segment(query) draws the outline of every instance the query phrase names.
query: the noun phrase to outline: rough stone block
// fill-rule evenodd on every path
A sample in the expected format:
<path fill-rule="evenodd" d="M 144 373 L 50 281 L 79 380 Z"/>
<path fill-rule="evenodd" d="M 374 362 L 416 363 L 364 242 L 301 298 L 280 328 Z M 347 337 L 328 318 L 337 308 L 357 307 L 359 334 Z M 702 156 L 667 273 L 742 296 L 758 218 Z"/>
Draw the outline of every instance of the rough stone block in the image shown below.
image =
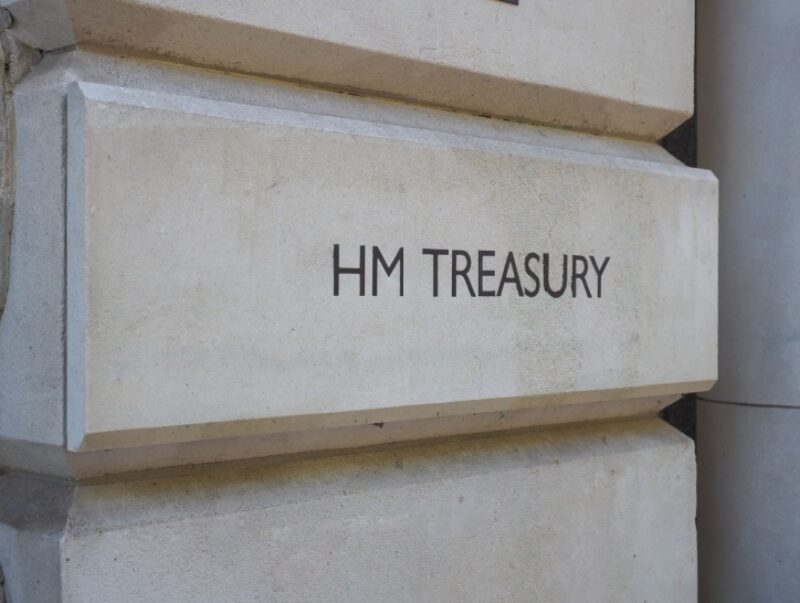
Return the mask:
<path fill-rule="evenodd" d="M 716 180 L 706 172 L 666 164 L 452 134 L 439 131 L 81 82 L 72 88 L 68 103 L 67 300 L 67 436 L 70 450 L 151 444 L 507 410 L 530 406 L 666 395 L 708 388 L 716 375 Z"/>
<path fill-rule="evenodd" d="M 696 600 L 693 443 L 657 419 L 457 441 L 289 463 L 278 466 L 225 469 L 181 477 L 150 477 L 122 483 L 83 484 L 70 492 L 51 482 L 40 511 L 61 518 L 63 528 L 53 531 L 48 555 L 57 555 L 59 571 L 37 572 L 37 564 L 10 566 L 7 575 L 13 603 L 164 601 L 543 601 L 650 601 L 685 603 Z M 0 478 L 0 513 L 30 485 L 15 483 L 7 476 Z M 65 519 L 58 499 L 69 508 Z M 35 550 L 31 541 L 20 554 Z M 0 528 L 0 551 L 6 533 Z"/>
<path fill-rule="evenodd" d="M 212 0 L 2 0 L 13 14 L 18 35 L 35 47 L 51 49 L 77 44 L 122 48 L 225 69 L 274 76 L 453 107 L 478 113 L 649 139 L 659 139 L 691 115 L 693 106 L 694 4 L 689 0 L 665 0 L 655 3 L 632 0 L 606 0 L 600 7 L 546 0 L 524 0 L 517 6 L 491 0 L 400 0 L 373 2 L 358 0 L 247 0 L 231 3 Z"/>

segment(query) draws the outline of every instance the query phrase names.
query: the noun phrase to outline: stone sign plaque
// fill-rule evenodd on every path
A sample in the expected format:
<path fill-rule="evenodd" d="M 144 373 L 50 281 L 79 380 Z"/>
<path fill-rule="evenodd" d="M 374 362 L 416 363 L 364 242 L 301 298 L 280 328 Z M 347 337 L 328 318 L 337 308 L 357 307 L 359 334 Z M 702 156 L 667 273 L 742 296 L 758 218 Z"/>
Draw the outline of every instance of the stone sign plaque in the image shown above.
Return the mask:
<path fill-rule="evenodd" d="M 595 401 L 707 389 L 716 372 L 716 182 L 709 173 L 672 164 L 459 135 L 424 129 L 84 83 L 72 87 L 68 101 L 67 302 L 67 413 L 69 449 L 82 450 L 300 430 L 493 411 L 578 400 Z"/>

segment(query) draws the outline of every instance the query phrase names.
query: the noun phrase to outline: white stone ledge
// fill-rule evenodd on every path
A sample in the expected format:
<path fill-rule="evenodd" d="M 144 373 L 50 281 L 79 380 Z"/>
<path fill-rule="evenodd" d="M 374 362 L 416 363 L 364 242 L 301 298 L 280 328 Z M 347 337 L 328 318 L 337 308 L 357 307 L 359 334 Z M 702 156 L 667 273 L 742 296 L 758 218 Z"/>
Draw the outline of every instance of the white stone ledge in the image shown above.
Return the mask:
<path fill-rule="evenodd" d="M 385 0 L 381 2 L 297 0 L 226 2 L 166 0 L 2 0 L 14 16 L 17 35 L 32 45 L 49 50 L 70 45 L 99 45 L 230 70 L 272 76 L 444 106 L 489 115 L 647 139 L 658 139 L 690 116 L 693 110 L 693 3 L 687 0 L 671 0 L 655 3 L 636 0 L 612 0 L 598 7 L 575 3 L 528 1 L 515 6 L 489 0 Z"/>
<path fill-rule="evenodd" d="M 357 449 L 413 445 L 456 437 L 496 433 L 514 433 L 523 429 L 650 418 L 674 401 L 675 396 L 610 400 L 569 404 L 546 405 L 530 408 L 379 423 L 355 424 L 344 427 L 268 433 L 246 436 L 241 435 L 241 428 L 235 437 L 73 452 L 59 446 L 45 445 L 0 437 L 0 459 L 5 467 L 48 475 L 78 479 L 90 479 L 113 475 L 115 479 L 126 479 L 130 476 L 156 470 L 170 474 L 185 472 L 187 467 L 227 462 L 245 462 L 260 465 L 278 464 L 299 458 L 337 454 Z M 708 388 L 707 383 L 697 387 Z"/>

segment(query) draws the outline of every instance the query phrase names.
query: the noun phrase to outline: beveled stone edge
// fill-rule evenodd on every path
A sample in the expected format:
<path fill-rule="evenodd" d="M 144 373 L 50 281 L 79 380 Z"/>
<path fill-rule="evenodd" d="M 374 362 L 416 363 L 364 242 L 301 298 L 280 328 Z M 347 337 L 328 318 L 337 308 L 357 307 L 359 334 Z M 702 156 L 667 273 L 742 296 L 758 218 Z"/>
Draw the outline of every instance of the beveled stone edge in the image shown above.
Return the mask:
<path fill-rule="evenodd" d="M 397 431 L 402 434 L 402 424 L 416 422 L 421 425 L 426 421 L 449 419 L 458 424 L 459 418 L 496 413 L 502 414 L 513 411 L 528 411 L 525 426 L 537 425 L 543 415 L 559 412 L 551 409 L 563 407 L 571 421 L 592 420 L 592 415 L 583 416 L 595 404 L 602 406 L 615 401 L 675 399 L 684 392 L 705 391 L 713 385 L 713 380 L 625 388 L 614 390 L 587 391 L 508 398 L 461 401 L 423 405 L 403 406 L 330 413 L 269 417 L 256 419 L 108 431 L 70 431 L 67 436 L 67 451 L 82 452 L 180 444 L 213 440 L 264 437 L 273 439 L 282 435 L 291 440 L 300 441 L 308 438 L 324 448 L 337 439 L 334 431 L 356 426 L 370 426 L 383 429 L 396 423 L 401 424 Z"/>
<path fill-rule="evenodd" d="M 676 394 L 559 406 L 555 405 L 498 412 L 492 412 L 373 424 L 352 425 L 335 429 L 266 434 L 114 449 L 73 452 L 61 447 L 0 438 L 0 466 L 13 471 L 34 473 L 76 480 L 109 479 L 113 481 L 156 471 L 167 475 L 198 471 L 211 464 L 278 464 L 298 458 L 338 455 L 361 450 L 413 446 L 455 438 L 488 437 L 531 429 L 558 429 L 572 425 L 614 422 L 654 418 L 658 412 L 676 400 Z"/>
<path fill-rule="evenodd" d="M 139 21 L 157 23 L 176 16 L 175 10 L 118 1 L 75 7 L 65 0 L 0 0 L 15 18 L 15 34 L 26 44 L 47 51 L 75 46 L 100 48 L 216 69 L 305 83 L 330 89 L 353 92 L 516 121 L 647 141 L 657 141 L 691 117 L 694 111 L 691 94 L 681 103 L 644 103 L 541 83 L 519 81 L 359 48 L 188 12 L 182 13 L 181 27 L 194 28 L 173 40 L 174 47 L 168 51 L 155 47 L 144 31 L 135 36 L 130 30 Z M 381 63 L 380 74 L 392 73 L 391 84 L 376 81 L 358 70 L 332 79 L 329 61 L 340 60 L 344 56 L 352 62 Z M 114 4 L 129 17 L 114 22 L 104 21 L 108 26 L 102 31 L 90 24 L 102 17 L 90 11 L 114 11 Z M 264 47 L 278 47 L 303 67 L 287 67 L 294 61 L 268 62 L 275 53 Z M 236 36 L 238 53 L 229 57 L 224 36 Z M 202 52 L 197 51 L 197 39 L 203 39 Z M 465 89 L 472 91 L 468 96 L 460 93 Z M 78 14 L 82 7 L 89 15 Z M 498 97 L 497 89 L 505 91 Z"/>

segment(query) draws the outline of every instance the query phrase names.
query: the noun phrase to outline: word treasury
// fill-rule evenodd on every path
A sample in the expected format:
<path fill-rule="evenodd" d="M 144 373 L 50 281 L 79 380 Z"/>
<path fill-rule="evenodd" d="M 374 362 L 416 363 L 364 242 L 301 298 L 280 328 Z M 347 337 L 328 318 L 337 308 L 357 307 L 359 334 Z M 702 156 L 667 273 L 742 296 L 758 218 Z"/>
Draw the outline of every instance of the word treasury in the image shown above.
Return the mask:
<path fill-rule="evenodd" d="M 424 248 L 419 253 L 427 258 L 427 268 L 430 272 L 430 294 L 434 297 L 492 297 L 513 296 L 533 298 L 540 294 L 558 298 L 562 296 L 596 298 L 602 298 L 602 278 L 610 262 L 610 256 L 599 259 L 592 255 L 567 254 L 498 252 L 491 250 L 466 251 L 458 249 Z M 357 254 L 352 252 L 352 262 L 344 264 L 339 244 L 333 244 L 333 296 L 339 296 L 346 277 L 357 279 L 359 296 L 378 296 L 381 280 L 385 290 L 387 278 L 395 275 L 392 294 L 405 295 L 405 271 L 406 250 L 402 247 L 394 253 L 384 253 L 376 246 L 359 245 Z"/>

